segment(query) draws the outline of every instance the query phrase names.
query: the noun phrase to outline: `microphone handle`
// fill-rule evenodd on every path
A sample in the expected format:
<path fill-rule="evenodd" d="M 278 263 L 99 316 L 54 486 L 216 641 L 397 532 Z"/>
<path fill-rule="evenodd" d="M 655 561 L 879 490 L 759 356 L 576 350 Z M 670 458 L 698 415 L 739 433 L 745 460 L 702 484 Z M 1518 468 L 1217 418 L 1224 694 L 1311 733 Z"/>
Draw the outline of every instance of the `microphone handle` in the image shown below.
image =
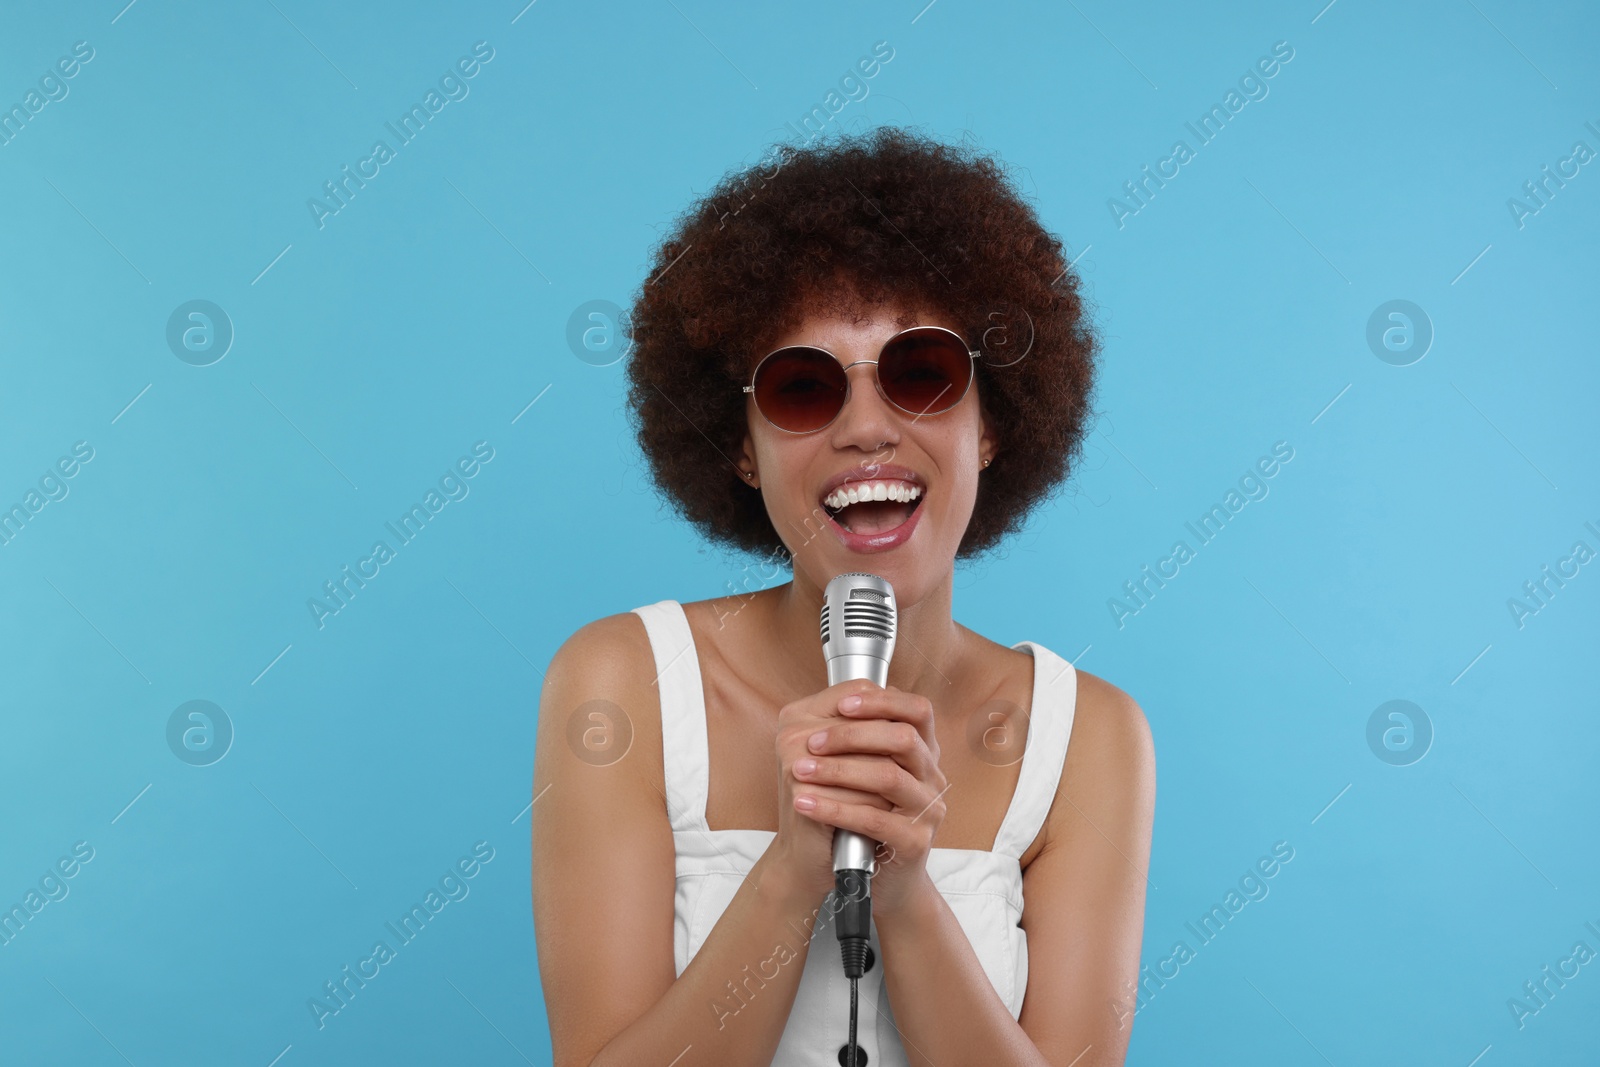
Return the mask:
<path fill-rule="evenodd" d="M 876 842 L 856 832 L 836 828 L 833 843 L 833 867 L 836 873 L 847 870 L 865 871 L 869 877 L 876 871 Z M 868 680 L 881 687 L 886 687 L 889 662 L 884 658 L 862 655 L 845 655 L 828 660 L 827 668 L 830 686 L 849 680 Z"/>

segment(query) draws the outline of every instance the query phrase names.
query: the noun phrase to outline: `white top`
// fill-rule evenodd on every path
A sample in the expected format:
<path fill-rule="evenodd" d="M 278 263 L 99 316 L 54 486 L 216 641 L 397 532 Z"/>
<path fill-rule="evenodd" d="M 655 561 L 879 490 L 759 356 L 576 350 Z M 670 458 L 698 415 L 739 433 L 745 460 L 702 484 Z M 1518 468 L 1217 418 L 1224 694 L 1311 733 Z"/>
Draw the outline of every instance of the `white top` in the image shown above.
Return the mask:
<path fill-rule="evenodd" d="M 1037 836 L 1053 801 L 1066 754 L 1075 710 L 1076 674 L 1071 664 L 1037 643 L 1025 641 L 1011 647 L 1028 651 L 1035 659 L 1028 733 L 1015 792 L 991 851 L 932 847 L 926 861 L 927 872 L 964 930 L 994 989 L 1015 1019 L 1020 1015 L 1028 980 L 1028 939 L 1019 925 L 1023 909 L 1021 856 Z M 710 830 L 706 820 L 709 774 L 707 724 L 700 670 L 687 617 L 678 601 L 667 600 L 634 609 L 646 626 L 658 673 L 666 795 L 676 854 L 674 945 L 675 973 L 681 976 L 776 833 L 751 829 Z M 815 919 L 798 989 L 772 1064 L 776 1067 L 837 1067 L 839 1049 L 848 1042 L 850 981 L 844 977 L 838 941 L 826 897 Z M 876 962 L 858 981 L 858 1042 L 867 1053 L 870 1067 L 904 1067 L 908 1064 L 882 978 L 881 950 L 875 923 L 869 941 Z M 730 977 L 717 1013 L 729 1022 L 759 991 L 785 959 L 773 955 Z M 796 956 L 805 931 L 797 927 L 787 943 Z"/>

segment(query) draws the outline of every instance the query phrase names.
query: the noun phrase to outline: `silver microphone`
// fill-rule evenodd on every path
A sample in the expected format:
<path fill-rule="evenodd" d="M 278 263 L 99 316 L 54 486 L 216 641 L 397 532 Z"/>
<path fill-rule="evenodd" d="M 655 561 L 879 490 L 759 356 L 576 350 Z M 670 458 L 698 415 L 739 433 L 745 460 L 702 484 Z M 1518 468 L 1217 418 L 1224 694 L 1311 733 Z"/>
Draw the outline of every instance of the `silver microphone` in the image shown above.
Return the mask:
<path fill-rule="evenodd" d="M 825 588 L 821 617 L 821 636 L 830 686 L 849 680 L 866 679 L 881 687 L 887 686 L 887 675 L 896 640 L 897 609 L 891 584 L 879 576 L 862 573 L 846 573 L 833 578 Z M 875 855 L 876 843 L 861 834 L 836 828 L 833 844 L 833 864 L 835 872 L 849 870 L 865 872 L 868 877 L 876 871 Z"/>

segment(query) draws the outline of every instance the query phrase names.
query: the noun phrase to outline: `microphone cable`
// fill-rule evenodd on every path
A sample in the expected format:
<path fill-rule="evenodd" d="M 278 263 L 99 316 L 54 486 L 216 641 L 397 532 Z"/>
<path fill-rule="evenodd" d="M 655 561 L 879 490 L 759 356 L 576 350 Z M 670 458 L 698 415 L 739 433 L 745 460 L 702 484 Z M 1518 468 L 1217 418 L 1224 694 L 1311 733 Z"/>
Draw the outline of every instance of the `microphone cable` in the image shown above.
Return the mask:
<path fill-rule="evenodd" d="M 866 871 L 854 869 L 836 870 L 836 892 L 843 902 L 835 918 L 836 933 L 840 943 L 844 972 L 850 983 L 850 1002 L 848 1060 L 841 1060 L 845 1067 L 869 1067 L 861 1060 L 864 1055 L 857 1042 L 858 1006 L 858 980 L 866 971 L 870 949 L 868 942 L 871 926 L 870 875 Z"/>
<path fill-rule="evenodd" d="M 857 978 L 850 978 L 850 1006 L 849 1029 L 849 1063 L 846 1067 L 860 1067 L 859 1062 L 860 1047 L 857 1043 Z"/>

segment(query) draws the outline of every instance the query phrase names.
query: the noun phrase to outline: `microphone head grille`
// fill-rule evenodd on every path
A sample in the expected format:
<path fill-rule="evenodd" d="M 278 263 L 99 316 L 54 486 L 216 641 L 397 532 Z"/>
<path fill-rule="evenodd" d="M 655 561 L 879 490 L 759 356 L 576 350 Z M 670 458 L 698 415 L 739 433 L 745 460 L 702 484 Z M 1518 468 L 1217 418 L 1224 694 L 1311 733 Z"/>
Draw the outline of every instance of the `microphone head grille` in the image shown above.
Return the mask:
<path fill-rule="evenodd" d="M 894 635 L 894 617 L 892 611 L 883 605 L 859 603 L 846 605 L 843 617 L 846 637 L 874 638 L 883 641 L 890 641 Z"/>
<path fill-rule="evenodd" d="M 835 577 L 826 587 L 820 621 L 820 627 L 825 656 L 830 659 L 842 655 L 857 654 L 879 655 L 886 659 L 892 652 L 897 630 L 897 612 L 892 587 L 885 579 L 872 574 L 850 573 Z"/>

